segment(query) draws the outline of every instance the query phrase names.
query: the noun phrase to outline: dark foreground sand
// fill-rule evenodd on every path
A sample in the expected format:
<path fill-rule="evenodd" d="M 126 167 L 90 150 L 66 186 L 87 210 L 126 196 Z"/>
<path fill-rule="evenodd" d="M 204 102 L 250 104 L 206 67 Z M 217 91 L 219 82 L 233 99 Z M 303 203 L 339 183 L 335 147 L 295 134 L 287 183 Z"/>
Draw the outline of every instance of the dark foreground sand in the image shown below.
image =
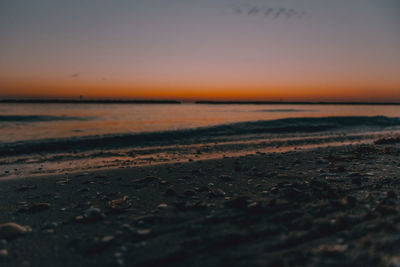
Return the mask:
<path fill-rule="evenodd" d="M 234 158 L 101 171 L 77 174 L 66 174 L 50 177 L 0 181 L 0 224 L 13 222 L 25 227 L 27 233 L 19 234 L 16 226 L 0 226 L 0 266 L 289 266 L 301 265 L 316 266 L 400 266 L 400 139 L 390 139 L 375 145 L 348 146 L 272 154 L 257 154 Z"/>

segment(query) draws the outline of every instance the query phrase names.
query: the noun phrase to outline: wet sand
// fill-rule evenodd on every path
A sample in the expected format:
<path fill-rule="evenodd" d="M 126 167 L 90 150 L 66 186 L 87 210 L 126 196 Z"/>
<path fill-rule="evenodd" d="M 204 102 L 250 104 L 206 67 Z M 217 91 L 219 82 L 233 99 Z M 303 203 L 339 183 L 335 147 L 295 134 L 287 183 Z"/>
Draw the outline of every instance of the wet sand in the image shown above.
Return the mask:
<path fill-rule="evenodd" d="M 394 138 L 379 141 L 374 144 L 348 145 L 278 153 L 255 153 L 251 155 L 189 162 L 61 174 L 51 176 L 19 179 L 5 179 L 0 181 L 0 266 L 292 266 L 296 265 L 317 266 L 400 266 L 400 222 L 399 209 L 400 139 Z M 24 229 L 2 225 L 10 222 L 20 225 Z"/>

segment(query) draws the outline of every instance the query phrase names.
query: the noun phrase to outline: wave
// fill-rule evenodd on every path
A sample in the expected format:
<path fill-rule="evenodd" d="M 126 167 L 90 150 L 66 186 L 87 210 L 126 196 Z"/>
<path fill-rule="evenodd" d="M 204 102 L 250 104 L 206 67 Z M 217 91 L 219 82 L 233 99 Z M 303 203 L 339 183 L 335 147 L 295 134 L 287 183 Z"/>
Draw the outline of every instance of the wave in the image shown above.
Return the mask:
<path fill-rule="evenodd" d="M 88 120 L 92 118 L 82 117 L 64 116 L 60 116 L 40 115 L 0 115 L 0 122 L 42 122 L 55 121 L 76 120 Z"/>
<path fill-rule="evenodd" d="M 60 139 L 51 139 L 43 140 L 0 144 L 0 156 L 8 156 L 22 154 L 43 153 L 65 151 L 78 151 L 96 149 L 108 149 L 146 145 L 177 144 L 194 141 L 200 139 L 209 139 L 215 137 L 227 137 L 237 135 L 259 134 L 268 133 L 272 134 L 291 133 L 305 133 L 320 132 L 332 130 L 344 130 L 353 128 L 367 128 L 371 129 L 400 126 L 400 118 L 395 118 L 380 116 L 370 117 L 355 116 L 351 117 L 330 117 L 308 118 L 292 118 L 264 121 L 254 121 L 220 125 L 200 128 L 171 131 L 157 132 L 149 132 L 133 134 L 120 134 L 96 136 L 75 137 Z"/>

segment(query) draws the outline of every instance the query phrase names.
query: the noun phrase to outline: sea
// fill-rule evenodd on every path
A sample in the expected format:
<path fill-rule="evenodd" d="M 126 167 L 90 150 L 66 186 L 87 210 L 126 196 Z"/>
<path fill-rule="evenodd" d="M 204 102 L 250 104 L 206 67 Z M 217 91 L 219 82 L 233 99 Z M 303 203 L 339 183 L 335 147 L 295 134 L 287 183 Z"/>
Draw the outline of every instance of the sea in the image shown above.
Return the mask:
<path fill-rule="evenodd" d="M 105 167 L 128 167 L 143 164 L 155 164 L 176 161 L 196 160 L 226 156 L 233 156 L 256 152 L 261 153 L 281 151 L 319 146 L 366 142 L 389 135 L 397 134 L 400 130 L 400 105 L 280 104 L 199 104 L 191 103 L 169 104 L 95 103 L 0 103 L 0 177 L 17 177 L 58 172 L 84 170 Z"/>

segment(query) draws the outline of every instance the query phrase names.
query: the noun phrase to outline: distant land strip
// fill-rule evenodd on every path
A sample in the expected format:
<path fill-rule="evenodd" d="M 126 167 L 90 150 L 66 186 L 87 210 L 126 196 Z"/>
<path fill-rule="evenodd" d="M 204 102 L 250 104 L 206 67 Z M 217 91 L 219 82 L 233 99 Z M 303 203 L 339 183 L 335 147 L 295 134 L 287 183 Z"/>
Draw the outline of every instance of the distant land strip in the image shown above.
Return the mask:
<path fill-rule="evenodd" d="M 48 103 L 71 104 L 180 104 L 184 103 L 207 104 L 226 105 L 237 104 L 268 105 L 288 104 L 293 105 L 400 105 L 400 102 L 349 102 L 309 101 L 194 101 L 196 102 L 190 101 L 164 100 L 116 100 L 110 99 L 94 100 L 85 99 L 87 100 L 65 99 L 0 99 L 0 103 L 33 103 L 44 104 Z"/>
<path fill-rule="evenodd" d="M 56 103 L 63 104 L 181 104 L 181 102 L 173 100 L 83 100 L 63 99 L 2 99 L 4 100 L 0 100 L 0 103 L 39 103 L 37 104 L 53 103 L 58 104 Z"/>
<path fill-rule="evenodd" d="M 400 105 L 400 102 L 326 102 L 320 101 L 316 102 L 310 101 L 294 101 L 290 102 L 278 101 L 197 101 L 194 103 L 199 104 L 247 104 L 262 105 L 267 104 L 274 105 L 279 104 L 304 105 L 304 104 L 311 105 Z"/>

